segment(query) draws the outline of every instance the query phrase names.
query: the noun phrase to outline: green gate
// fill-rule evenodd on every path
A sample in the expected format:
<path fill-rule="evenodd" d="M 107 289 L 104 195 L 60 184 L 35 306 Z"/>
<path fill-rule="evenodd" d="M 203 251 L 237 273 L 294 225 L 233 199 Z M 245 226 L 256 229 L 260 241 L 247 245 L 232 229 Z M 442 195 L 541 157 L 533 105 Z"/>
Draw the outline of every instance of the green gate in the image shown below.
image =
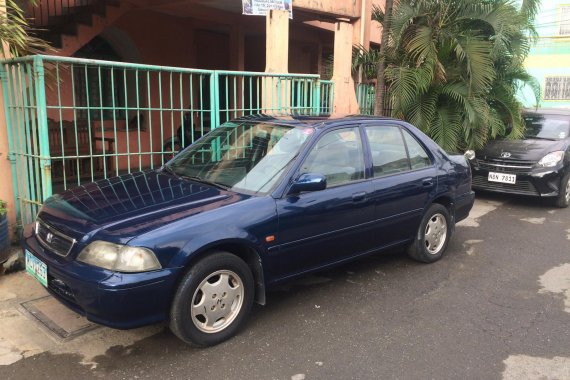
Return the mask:
<path fill-rule="evenodd" d="M 310 115 L 329 114 L 332 108 L 333 84 L 329 81 L 320 81 L 318 75 L 264 73 L 204 70 L 39 55 L 1 61 L 0 76 L 4 98 L 13 186 L 19 225 L 31 223 L 44 200 L 55 193 L 96 180 L 122 174 L 159 167 L 177 151 L 226 121 L 240 116 L 263 113 L 274 114 L 303 114 Z"/>
<path fill-rule="evenodd" d="M 359 113 L 365 115 L 374 115 L 375 95 L 375 87 L 374 83 L 356 83 L 356 90 L 357 102 L 359 106 Z"/>

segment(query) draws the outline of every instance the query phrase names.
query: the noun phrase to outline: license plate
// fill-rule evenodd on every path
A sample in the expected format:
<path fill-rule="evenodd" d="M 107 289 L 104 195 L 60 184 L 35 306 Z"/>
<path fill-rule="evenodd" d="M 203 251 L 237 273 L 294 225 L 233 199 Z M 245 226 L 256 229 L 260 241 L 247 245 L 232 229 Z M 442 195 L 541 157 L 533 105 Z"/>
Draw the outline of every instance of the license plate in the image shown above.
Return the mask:
<path fill-rule="evenodd" d="M 32 253 L 26 250 L 25 252 L 26 270 L 29 274 L 38 280 L 44 287 L 48 287 L 47 280 L 47 265 L 34 256 Z"/>
<path fill-rule="evenodd" d="M 510 174 L 492 172 L 488 172 L 488 181 L 493 182 L 497 182 L 511 184 L 515 184 L 516 182 L 516 175 Z"/>

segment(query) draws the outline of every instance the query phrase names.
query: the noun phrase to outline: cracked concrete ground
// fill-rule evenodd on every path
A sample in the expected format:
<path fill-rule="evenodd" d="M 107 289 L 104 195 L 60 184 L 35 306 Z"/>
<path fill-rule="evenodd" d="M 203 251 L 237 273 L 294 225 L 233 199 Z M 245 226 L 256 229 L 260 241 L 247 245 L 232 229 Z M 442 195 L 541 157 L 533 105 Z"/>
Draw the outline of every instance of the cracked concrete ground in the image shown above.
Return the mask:
<path fill-rule="evenodd" d="M 570 379 L 570 314 L 567 310 L 570 284 L 570 209 L 553 209 L 544 202 L 532 199 L 490 195 L 481 195 L 471 218 L 459 224 L 445 257 L 437 263 L 428 265 L 411 262 L 400 252 L 374 256 L 331 270 L 305 277 L 268 293 L 268 305 L 254 308 L 251 319 L 244 330 L 230 341 L 209 349 L 195 349 L 180 342 L 162 325 L 130 331 L 118 331 L 102 328 L 65 342 L 53 339 L 20 311 L 19 303 L 43 295 L 44 289 L 22 273 L 0 277 L 0 379 L 56 378 L 95 378 L 118 379 L 128 378 L 337 379 L 409 379 L 426 378 L 449 379 Z"/>

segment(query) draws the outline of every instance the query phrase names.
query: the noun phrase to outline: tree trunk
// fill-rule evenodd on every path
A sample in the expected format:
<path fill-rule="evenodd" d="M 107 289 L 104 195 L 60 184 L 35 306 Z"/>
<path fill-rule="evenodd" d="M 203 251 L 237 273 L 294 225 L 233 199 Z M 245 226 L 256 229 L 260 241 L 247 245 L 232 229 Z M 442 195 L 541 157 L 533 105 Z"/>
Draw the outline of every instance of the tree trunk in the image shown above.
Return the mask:
<path fill-rule="evenodd" d="M 385 81 L 384 77 L 385 65 L 385 54 L 388 41 L 391 17 L 392 14 L 393 0 L 386 0 L 385 7 L 380 50 L 380 59 L 377 68 L 377 78 L 375 90 L 375 100 L 374 115 L 382 115 L 384 112 L 384 106 Z"/>

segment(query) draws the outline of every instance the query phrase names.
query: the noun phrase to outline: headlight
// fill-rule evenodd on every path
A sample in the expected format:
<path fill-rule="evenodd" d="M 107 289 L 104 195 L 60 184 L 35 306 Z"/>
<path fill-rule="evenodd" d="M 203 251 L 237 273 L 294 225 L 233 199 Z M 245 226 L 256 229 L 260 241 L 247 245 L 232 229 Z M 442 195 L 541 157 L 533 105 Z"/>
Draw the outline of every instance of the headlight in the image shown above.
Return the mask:
<path fill-rule="evenodd" d="M 95 241 L 90 244 L 81 251 L 77 260 L 91 265 L 119 272 L 141 272 L 161 269 L 161 266 L 153 252 L 146 248 L 123 245 L 100 241 Z"/>
<path fill-rule="evenodd" d="M 563 160 L 564 156 L 564 151 L 556 151 L 548 154 L 541 159 L 536 165 L 538 167 L 553 167 Z"/>

